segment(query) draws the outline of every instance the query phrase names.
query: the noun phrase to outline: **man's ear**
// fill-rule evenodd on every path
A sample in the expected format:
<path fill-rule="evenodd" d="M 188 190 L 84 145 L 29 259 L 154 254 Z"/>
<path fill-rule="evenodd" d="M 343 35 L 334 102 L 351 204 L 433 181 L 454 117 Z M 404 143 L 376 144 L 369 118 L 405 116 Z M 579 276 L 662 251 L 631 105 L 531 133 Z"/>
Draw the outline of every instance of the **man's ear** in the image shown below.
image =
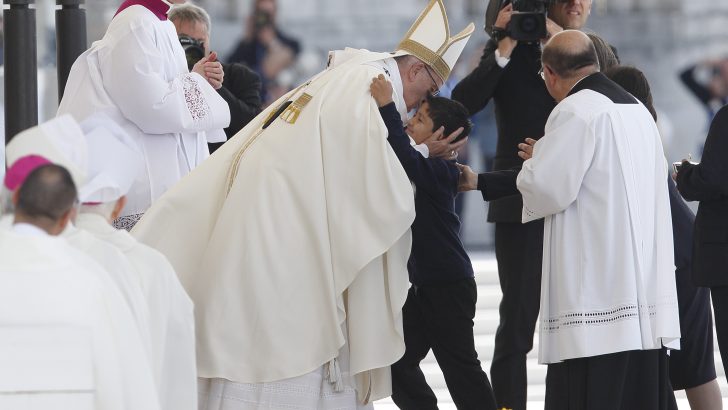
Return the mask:
<path fill-rule="evenodd" d="M 19 195 L 20 187 L 18 187 L 12 194 L 11 199 L 13 205 L 16 209 L 19 199 Z"/>
<path fill-rule="evenodd" d="M 56 226 L 57 228 L 56 232 L 51 232 L 51 234 L 56 235 L 61 234 L 65 230 L 67 226 L 70 222 L 72 220 L 76 217 L 77 212 L 76 207 L 73 207 L 62 215 Z"/>
<path fill-rule="evenodd" d="M 127 202 L 127 197 L 125 196 L 121 196 L 117 201 L 111 215 L 111 222 L 119 218 Z"/>

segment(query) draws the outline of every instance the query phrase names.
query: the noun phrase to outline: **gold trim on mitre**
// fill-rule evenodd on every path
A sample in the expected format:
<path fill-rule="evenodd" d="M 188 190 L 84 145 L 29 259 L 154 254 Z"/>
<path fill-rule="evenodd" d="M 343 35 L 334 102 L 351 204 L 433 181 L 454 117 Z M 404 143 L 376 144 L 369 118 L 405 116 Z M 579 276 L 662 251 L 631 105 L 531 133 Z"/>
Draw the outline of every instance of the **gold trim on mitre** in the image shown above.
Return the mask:
<path fill-rule="evenodd" d="M 408 31 L 403 39 L 397 47 L 397 50 L 402 50 L 418 58 L 430 66 L 443 81 L 447 80 L 453 67 L 443 58 L 450 47 L 455 43 L 467 38 L 474 32 L 475 27 L 472 22 L 463 30 L 454 37 L 450 37 L 450 32 L 449 23 L 444 4 L 442 0 L 430 0 L 429 3 Z M 440 42 L 438 39 L 436 44 L 426 45 L 413 39 L 414 34 L 421 30 L 425 30 L 429 31 L 428 27 L 421 27 L 424 20 L 431 15 L 435 6 L 439 6 L 439 11 L 442 18 L 441 24 L 444 31 L 444 35 Z"/>

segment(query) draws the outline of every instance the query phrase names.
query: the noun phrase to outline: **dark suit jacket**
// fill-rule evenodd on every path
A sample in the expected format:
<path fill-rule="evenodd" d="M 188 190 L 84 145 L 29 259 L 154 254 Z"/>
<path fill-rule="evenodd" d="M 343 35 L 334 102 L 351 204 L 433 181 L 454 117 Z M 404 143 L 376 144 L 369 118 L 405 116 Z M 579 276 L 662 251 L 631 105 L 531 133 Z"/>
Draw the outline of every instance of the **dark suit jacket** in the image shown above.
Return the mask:
<path fill-rule="evenodd" d="M 702 162 L 696 166 L 685 162 L 677 177 L 677 187 L 683 197 L 690 201 L 700 201 L 699 207 L 695 222 L 693 249 L 692 274 L 697 285 L 711 287 L 728 286 L 728 106 L 724 106 L 716 115 L 712 123 L 705 144 Z"/>
<path fill-rule="evenodd" d="M 244 65 L 239 63 L 223 64 L 223 68 L 225 75 L 222 87 L 218 90 L 218 94 L 226 101 L 229 107 L 231 116 L 230 125 L 224 130 L 228 140 L 236 134 L 262 110 L 261 91 L 261 81 L 259 76 L 253 71 Z M 211 153 L 220 147 L 223 143 L 210 143 L 208 146 Z"/>
<path fill-rule="evenodd" d="M 539 44 L 519 44 L 513 51 L 509 64 L 504 68 L 499 67 L 495 58 L 496 43 L 491 39 L 487 44 L 478 67 L 458 84 L 453 90 L 452 98 L 462 103 L 472 115 L 484 108 L 492 98 L 494 102 L 498 134 L 497 149 L 494 164 L 494 170 L 505 170 L 521 166 L 523 161 L 518 155 L 518 144 L 529 138 L 538 139 L 543 136 L 547 119 L 556 104 L 546 89 L 543 79 L 539 76 L 541 52 Z M 519 194 L 491 201 L 489 208 L 488 222 L 521 222 L 522 201 Z"/>

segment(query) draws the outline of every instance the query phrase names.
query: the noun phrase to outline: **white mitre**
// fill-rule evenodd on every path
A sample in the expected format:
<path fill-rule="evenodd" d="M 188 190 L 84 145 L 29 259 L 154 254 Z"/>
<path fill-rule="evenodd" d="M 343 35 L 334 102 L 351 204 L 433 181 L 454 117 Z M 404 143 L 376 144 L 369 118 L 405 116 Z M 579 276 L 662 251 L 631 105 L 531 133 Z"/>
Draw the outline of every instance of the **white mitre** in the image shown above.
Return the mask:
<path fill-rule="evenodd" d="M 84 132 L 89 155 L 88 160 L 88 171 L 87 182 L 79 188 L 79 200 L 83 203 L 106 203 L 113 202 L 126 195 L 143 168 L 143 154 L 138 146 L 124 130 L 106 115 L 97 113 L 82 122 L 81 127 Z"/>
<path fill-rule="evenodd" d="M 420 15 L 398 46 L 395 55 L 413 55 L 429 65 L 442 80 L 446 81 L 467 43 L 475 28 L 472 22 L 458 34 L 451 37 L 449 24 L 443 0 L 430 0 L 429 4 Z"/>
<path fill-rule="evenodd" d="M 69 115 L 63 115 L 24 131 L 15 136 L 6 147 L 6 164 L 11 165 L 20 158 L 30 155 L 37 155 L 45 158 L 54 164 L 62 166 L 68 170 L 78 188 L 85 182 L 87 165 L 87 150 L 83 133 L 78 123 Z"/>

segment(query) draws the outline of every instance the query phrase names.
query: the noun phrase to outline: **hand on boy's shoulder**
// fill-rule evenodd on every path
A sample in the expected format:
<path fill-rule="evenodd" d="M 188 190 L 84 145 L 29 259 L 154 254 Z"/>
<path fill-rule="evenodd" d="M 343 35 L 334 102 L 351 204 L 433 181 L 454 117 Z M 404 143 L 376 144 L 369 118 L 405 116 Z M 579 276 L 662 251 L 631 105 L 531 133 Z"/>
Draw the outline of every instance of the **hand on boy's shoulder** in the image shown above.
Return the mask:
<path fill-rule="evenodd" d="M 378 106 L 378 107 L 382 107 L 388 104 L 393 102 L 392 93 L 393 95 L 393 88 L 390 82 L 386 80 L 383 74 L 379 74 L 377 78 L 373 78 L 372 83 L 370 86 L 370 91 Z"/>

